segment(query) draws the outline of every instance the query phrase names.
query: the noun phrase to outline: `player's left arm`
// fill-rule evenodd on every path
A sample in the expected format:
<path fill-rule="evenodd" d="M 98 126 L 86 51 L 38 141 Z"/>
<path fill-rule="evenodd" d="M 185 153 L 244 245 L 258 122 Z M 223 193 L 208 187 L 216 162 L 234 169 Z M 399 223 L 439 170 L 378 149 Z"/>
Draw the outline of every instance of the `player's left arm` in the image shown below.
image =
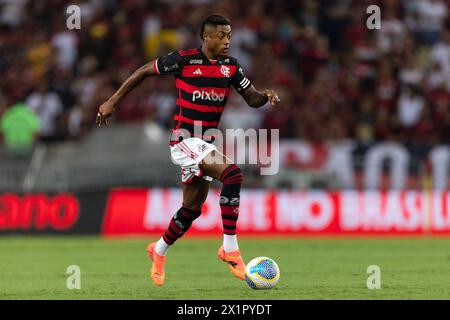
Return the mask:
<path fill-rule="evenodd" d="M 264 90 L 261 92 L 255 89 L 254 85 L 249 85 L 251 86 L 240 93 L 249 106 L 253 108 L 258 108 L 264 106 L 268 101 L 274 107 L 280 100 L 276 91 L 269 89 Z"/>
<path fill-rule="evenodd" d="M 254 86 L 251 83 L 249 79 L 245 77 L 242 67 L 237 63 L 237 69 L 232 78 L 231 81 L 232 84 L 241 95 L 250 107 L 254 108 L 258 108 L 264 106 L 268 101 L 273 107 L 280 100 L 276 91 L 268 89 L 261 91 L 256 90 Z"/>

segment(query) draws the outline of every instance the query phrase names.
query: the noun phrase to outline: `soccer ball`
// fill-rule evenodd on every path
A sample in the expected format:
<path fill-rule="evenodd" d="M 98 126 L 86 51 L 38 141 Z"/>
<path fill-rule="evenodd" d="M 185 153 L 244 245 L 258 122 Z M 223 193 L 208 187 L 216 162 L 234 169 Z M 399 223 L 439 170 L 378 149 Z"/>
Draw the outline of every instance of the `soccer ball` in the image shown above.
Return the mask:
<path fill-rule="evenodd" d="M 245 280 L 249 286 L 253 289 L 270 289 L 274 287 L 278 281 L 280 276 L 280 271 L 278 266 L 275 261 L 270 258 L 266 257 L 258 257 L 251 260 L 246 266 Z"/>

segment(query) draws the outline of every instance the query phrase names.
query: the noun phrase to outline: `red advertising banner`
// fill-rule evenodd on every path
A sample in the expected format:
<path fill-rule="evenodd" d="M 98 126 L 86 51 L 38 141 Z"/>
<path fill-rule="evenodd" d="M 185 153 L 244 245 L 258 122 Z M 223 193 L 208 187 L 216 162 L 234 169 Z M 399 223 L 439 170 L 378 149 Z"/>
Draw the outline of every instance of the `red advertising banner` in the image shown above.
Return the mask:
<path fill-rule="evenodd" d="M 0 195 L 0 230 L 9 230 L 13 231 L 22 230 L 43 230 L 48 228 L 57 231 L 64 231 L 69 229 L 77 222 L 79 214 L 80 208 L 79 202 L 77 198 L 70 194 L 59 194 L 51 197 L 45 194 L 33 194 L 21 196 L 11 193 Z"/>
<path fill-rule="evenodd" d="M 105 210 L 106 198 L 107 194 L 103 192 L 98 193 L 76 194 L 69 193 L 49 194 L 41 193 L 31 194 L 22 194 L 10 193 L 0 194 L 0 236 L 6 234 L 63 234 L 67 233 L 74 234 L 99 234 Z"/>
<path fill-rule="evenodd" d="M 382 192 L 376 191 L 349 191 L 335 192 L 313 191 L 287 191 L 245 190 L 241 192 L 240 216 L 238 222 L 238 231 L 240 235 L 284 235 L 341 234 L 354 235 L 387 234 L 391 235 L 428 234 L 450 234 L 450 192 L 437 192 L 395 191 Z M 182 202 L 182 194 L 180 189 L 115 189 L 109 195 L 102 232 L 105 236 L 122 235 L 140 235 L 164 232 L 172 216 L 179 208 Z M 220 190 L 211 190 L 200 216 L 193 224 L 188 233 L 200 235 L 217 234 L 222 232 L 222 226 L 219 203 Z"/>

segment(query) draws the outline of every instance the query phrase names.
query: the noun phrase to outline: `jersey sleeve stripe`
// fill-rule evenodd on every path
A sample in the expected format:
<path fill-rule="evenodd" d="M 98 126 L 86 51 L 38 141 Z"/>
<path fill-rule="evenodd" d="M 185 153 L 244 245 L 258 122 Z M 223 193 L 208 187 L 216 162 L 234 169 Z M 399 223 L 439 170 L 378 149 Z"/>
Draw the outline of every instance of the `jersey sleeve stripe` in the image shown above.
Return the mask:
<path fill-rule="evenodd" d="M 243 80 L 241 80 L 240 84 L 243 85 L 247 80 L 248 82 L 248 79 L 244 77 Z"/>
<path fill-rule="evenodd" d="M 243 83 L 240 85 L 244 88 L 246 88 L 250 83 L 250 82 L 248 79 Z"/>

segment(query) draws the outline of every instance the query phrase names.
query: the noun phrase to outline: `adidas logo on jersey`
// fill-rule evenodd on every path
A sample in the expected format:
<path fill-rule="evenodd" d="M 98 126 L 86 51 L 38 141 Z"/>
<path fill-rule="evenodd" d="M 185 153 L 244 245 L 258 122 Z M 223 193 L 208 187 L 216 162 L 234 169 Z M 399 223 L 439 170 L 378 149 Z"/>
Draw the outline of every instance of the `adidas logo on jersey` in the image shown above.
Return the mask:
<path fill-rule="evenodd" d="M 193 72 L 193 74 L 200 75 L 202 75 L 202 73 L 200 69 L 198 68 L 197 70 Z"/>

